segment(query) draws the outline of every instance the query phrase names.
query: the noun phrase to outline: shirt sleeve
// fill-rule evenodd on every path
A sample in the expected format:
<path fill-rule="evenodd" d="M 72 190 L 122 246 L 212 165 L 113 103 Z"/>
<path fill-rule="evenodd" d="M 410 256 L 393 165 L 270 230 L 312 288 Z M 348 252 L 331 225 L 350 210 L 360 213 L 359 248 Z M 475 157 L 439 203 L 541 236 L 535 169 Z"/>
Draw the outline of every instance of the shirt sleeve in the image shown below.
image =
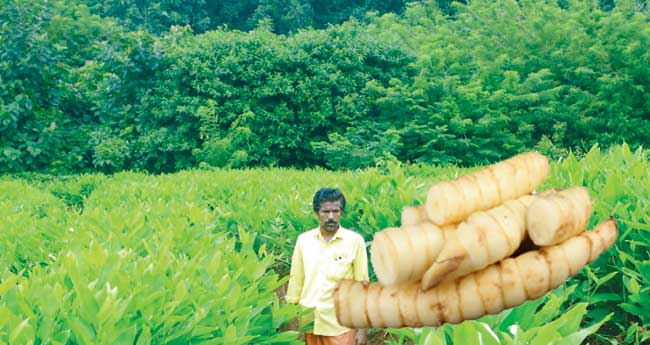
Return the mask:
<path fill-rule="evenodd" d="M 295 247 L 292 257 L 291 267 L 290 274 L 290 279 L 288 283 L 288 287 L 287 292 L 285 299 L 288 303 L 297 304 L 299 303 L 304 283 L 304 270 L 302 253 L 300 240 L 298 240 Z"/>
<path fill-rule="evenodd" d="M 360 237 L 356 250 L 356 254 L 354 262 L 354 266 L 353 279 L 357 281 L 369 281 L 368 264 L 368 257 L 364 239 Z"/>

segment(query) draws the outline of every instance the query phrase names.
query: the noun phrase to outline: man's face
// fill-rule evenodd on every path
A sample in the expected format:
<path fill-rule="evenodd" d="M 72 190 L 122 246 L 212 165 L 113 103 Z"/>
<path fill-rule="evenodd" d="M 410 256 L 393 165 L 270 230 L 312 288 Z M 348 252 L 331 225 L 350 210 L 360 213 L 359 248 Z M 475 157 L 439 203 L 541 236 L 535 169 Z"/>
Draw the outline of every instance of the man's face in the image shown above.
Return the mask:
<path fill-rule="evenodd" d="M 326 201 L 321 204 L 319 210 L 315 212 L 319 222 L 320 229 L 330 232 L 335 232 L 339 227 L 341 217 L 343 212 L 342 211 L 341 202 L 339 201 L 329 202 L 331 201 Z"/>

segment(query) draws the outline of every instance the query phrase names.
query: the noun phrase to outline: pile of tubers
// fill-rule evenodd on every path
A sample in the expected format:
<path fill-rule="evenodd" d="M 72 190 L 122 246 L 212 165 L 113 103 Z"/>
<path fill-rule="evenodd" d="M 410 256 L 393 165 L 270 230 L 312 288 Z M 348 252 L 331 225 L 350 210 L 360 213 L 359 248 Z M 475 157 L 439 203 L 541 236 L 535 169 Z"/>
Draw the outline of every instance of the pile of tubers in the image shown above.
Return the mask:
<path fill-rule="evenodd" d="M 371 261 L 379 282 L 340 281 L 335 290 L 334 300 L 338 322 L 344 326 L 357 329 L 438 326 L 445 323 L 453 324 L 502 311 L 539 297 L 561 285 L 614 244 L 618 235 L 617 222 L 612 218 L 601 222 L 590 231 L 586 231 L 592 211 L 592 203 L 586 187 L 576 187 L 535 192 L 550 171 L 549 159 L 536 152 L 526 152 L 452 180 L 432 185 L 422 206 L 404 208 L 400 227 L 385 229 L 375 234 L 371 247 Z"/>

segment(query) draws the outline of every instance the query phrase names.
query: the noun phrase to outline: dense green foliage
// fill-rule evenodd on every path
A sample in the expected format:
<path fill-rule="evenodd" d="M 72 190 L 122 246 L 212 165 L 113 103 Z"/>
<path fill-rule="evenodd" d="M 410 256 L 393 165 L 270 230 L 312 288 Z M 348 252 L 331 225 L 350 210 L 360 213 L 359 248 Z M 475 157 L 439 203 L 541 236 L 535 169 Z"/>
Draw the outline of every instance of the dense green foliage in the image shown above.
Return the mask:
<path fill-rule="evenodd" d="M 239 343 L 294 339 L 294 333 L 275 333 L 297 310 L 278 302 L 273 291 L 286 281 L 292 249 L 298 234 L 317 225 L 310 204 L 313 193 L 321 186 L 339 186 L 349 201 L 341 223 L 363 234 L 369 245 L 375 232 L 398 224 L 402 206 L 421 203 L 430 184 L 462 174 L 468 169 L 387 163 L 371 169 L 342 172 L 319 170 L 258 169 L 248 170 L 197 170 L 158 176 L 135 173 L 57 177 L 35 174 L 0 178 L 0 218 L 0 315 L 5 322 L 0 329 L 0 342 L 34 339 L 81 343 L 143 339 L 140 343 L 170 341 L 174 335 L 180 344 L 212 337 L 227 337 Z M 471 345 L 481 341 L 524 344 L 577 343 L 586 337 L 627 344 L 640 344 L 650 339 L 648 305 L 650 301 L 650 257 L 647 250 L 650 227 L 650 157 L 647 150 L 630 151 L 628 146 L 616 146 L 604 152 L 594 146 L 584 157 L 570 156 L 552 164 L 551 173 L 540 189 L 585 185 L 594 199 L 594 212 L 589 226 L 611 216 L 618 220 L 620 235 L 616 245 L 552 294 L 500 314 L 455 326 L 446 326 L 438 329 L 392 330 L 400 339 L 425 344 L 427 339 L 445 339 Z"/>
<path fill-rule="evenodd" d="M 297 344 L 297 332 L 277 332 L 280 327 L 301 313 L 299 307 L 280 303 L 274 291 L 287 281 L 271 271 L 276 259 L 262 248 L 254 249 L 255 237 L 239 228 L 237 241 L 215 225 L 211 210 L 195 206 L 182 196 L 188 189 L 179 194 L 172 183 L 154 193 L 146 194 L 141 190 L 130 196 L 114 197 L 121 188 L 128 188 L 144 176 L 126 176 L 122 183 L 98 177 L 81 177 L 70 189 L 61 187 L 68 184 L 51 184 L 51 193 L 40 191 L 22 181 L 0 181 L 0 216 L 3 220 L 0 241 L 0 344 L 183 344 L 194 343 L 217 344 Z M 74 195 L 90 185 L 99 187 L 80 204 L 75 202 Z"/>
<path fill-rule="evenodd" d="M 594 226 L 599 219 L 605 219 L 610 216 L 618 219 L 619 229 L 619 237 L 614 248 L 600 258 L 570 282 L 578 284 L 574 298 L 586 301 L 591 305 L 588 316 L 593 320 L 597 320 L 614 311 L 613 317 L 600 333 L 604 336 L 618 336 L 621 343 L 631 344 L 644 343 L 650 338 L 650 333 L 647 329 L 650 321 L 647 306 L 650 301 L 650 253 L 647 249 L 650 242 L 650 156 L 647 150 L 630 151 L 628 146 L 616 147 L 607 154 L 593 148 L 581 161 L 572 156 L 562 161 L 545 183 L 546 187 L 555 186 L 565 187 L 577 185 L 586 186 L 594 200 L 594 212 L 589 226 Z"/>
<path fill-rule="evenodd" d="M 76 3 L 0 0 L 0 172 L 32 171 L 67 172 L 136 170 L 170 172 L 206 165 L 225 167 L 249 167 L 260 166 L 350 168 L 367 167 L 386 160 L 469 166 L 491 162 L 534 147 L 557 158 L 570 150 L 581 153 L 596 143 L 604 147 L 625 141 L 633 147 L 648 144 L 650 101 L 648 94 L 650 41 L 647 7 L 632 0 L 617 1 L 615 6 L 584 1 L 472 1 L 469 5 L 428 2 L 408 5 L 403 14 L 372 15 L 361 21 L 352 21 L 320 30 L 304 29 L 287 36 L 273 33 L 274 24 L 263 20 L 251 31 L 194 31 L 187 27 L 173 27 L 167 32 L 132 31 L 111 17 L 101 18 L 92 12 L 117 11 L 119 20 L 141 13 L 113 2 Z M 161 2 L 160 12 L 176 18 Z M 124 6 L 153 6 L 154 2 L 135 3 Z M 196 13 L 190 5 L 181 17 Z"/>
<path fill-rule="evenodd" d="M 625 139 L 634 145 L 646 144 L 649 127 L 650 99 L 646 96 L 650 75 L 642 62 L 650 57 L 650 33 L 647 14 L 636 12 L 633 2 L 620 1 L 612 12 L 601 11 L 593 2 L 568 1 L 564 7 L 540 1 L 473 1 L 470 6 L 460 7 L 454 20 L 449 20 L 427 6 L 413 7 L 402 20 L 391 15 L 379 19 L 370 26 L 378 33 L 391 33 L 395 42 L 407 42 L 410 52 L 418 57 L 415 67 L 419 75 L 410 83 L 401 82 L 385 91 L 385 101 L 392 111 L 402 110 L 410 119 L 403 127 L 403 150 L 399 156 L 403 160 L 421 160 L 437 162 L 486 163 L 534 147 L 548 153 L 558 153 L 569 148 L 584 151 L 596 142 L 605 147 Z"/>
<path fill-rule="evenodd" d="M 403 11 L 406 0 L 385 0 L 347 1 L 337 0 L 322 1 L 306 0 L 237 0 L 147 1 L 130 2 L 110 0 L 86 0 L 82 2 L 90 7 L 92 12 L 103 16 L 114 17 L 131 30 L 141 28 L 156 34 L 167 32 L 172 25 L 190 25 L 197 33 L 224 27 L 240 30 L 250 30 L 257 26 L 258 20 L 272 19 L 274 31 L 280 33 L 286 33 L 307 27 L 324 28 L 329 24 L 336 24 L 352 18 L 362 19 L 367 11 L 377 11 L 381 13 Z"/>

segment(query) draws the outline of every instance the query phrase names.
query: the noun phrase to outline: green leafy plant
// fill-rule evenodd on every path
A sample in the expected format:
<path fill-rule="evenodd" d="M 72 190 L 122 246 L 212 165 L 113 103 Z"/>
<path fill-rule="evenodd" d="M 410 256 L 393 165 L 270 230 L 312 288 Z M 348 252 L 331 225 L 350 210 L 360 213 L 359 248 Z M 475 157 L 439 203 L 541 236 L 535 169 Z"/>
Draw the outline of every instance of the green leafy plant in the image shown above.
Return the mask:
<path fill-rule="evenodd" d="M 369 169 L 334 172 L 320 169 L 249 169 L 227 170 L 207 168 L 157 176 L 133 172 L 104 175 L 53 176 L 29 174 L 0 177 L 0 217 L 0 315 L 5 322 L 0 329 L 1 342 L 43 342 L 76 343 L 101 341 L 132 342 L 186 342 L 192 340 L 233 339 L 233 343 L 268 339 L 291 343 L 298 335 L 281 331 L 289 320 L 306 311 L 284 304 L 275 293 L 286 283 L 292 250 L 298 234 L 317 226 L 311 206 L 312 194 L 323 185 L 342 188 L 348 201 L 341 224 L 362 234 L 370 247 L 374 233 L 388 227 L 399 226 L 401 207 L 422 203 L 431 184 L 480 168 L 441 167 L 418 164 L 412 166 L 386 159 Z M 554 292 L 509 311 L 456 326 L 447 325 L 437 328 L 390 330 L 389 341 L 452 342 L 523 343 L 564 343 L 597 342 L 641 344 L 648 341 L 648 269 L 650 262 L 647 251 L 650 190 L 647 150 L 622 145 L 603 150 L 595 146 L 580 156 L 572 154 L 553 161 L 550 174 L 541 188 L 585 185 L 594 199 L 594 214 L 589 224 L 612 216 L 618 220 L 620 233 L 616 245 Z M 106 313 L 97 313 L 106 304 Z"/>

